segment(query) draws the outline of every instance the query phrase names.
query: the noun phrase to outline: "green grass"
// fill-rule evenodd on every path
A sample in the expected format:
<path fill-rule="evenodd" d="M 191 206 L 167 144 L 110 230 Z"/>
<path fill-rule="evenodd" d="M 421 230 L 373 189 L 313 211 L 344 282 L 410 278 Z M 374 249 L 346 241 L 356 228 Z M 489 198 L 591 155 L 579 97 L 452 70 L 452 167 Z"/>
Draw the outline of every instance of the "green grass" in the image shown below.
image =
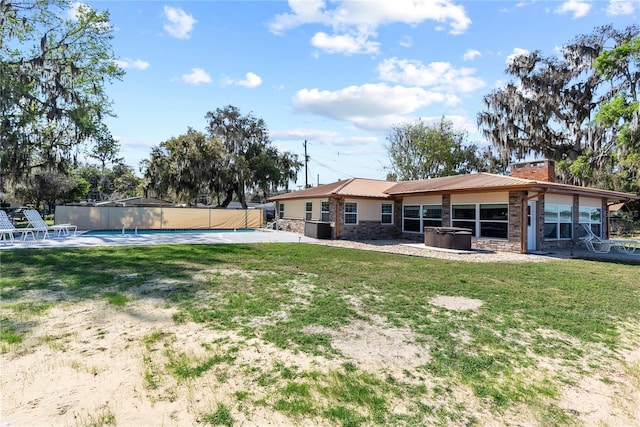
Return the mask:
<path fill-rule="evenodd" d="M 221 382 L 239 373 L 251 378 L 256 389 L 232 391 L 230 400 L 242 405 L 261 404 L 294 419 L 315 418 L 345 426 L 438 424 L 478 422 L 455 397 L 454 389 L 462 387 L 498 414 L 516 405 L 528 405 L 544 424 L 571 423 L 574 415 L 554 405 L 563 384 L 572 380 L 536 369 L 538 358 L 548 358 L 577 372 L 606 368 L 611 353 L 620 347 L 619 329 L 627 322 L 640 323 L 640 270 L 637 266 L 576 260 L 525 264 L 493 264 L 457 262 L 302 244 L 260 244 L 252 245 L 190 245 L 104 248 L 3 250 L 0 283 L 3 313 L 0 338 L 7 352 L 28 337 L 38 317 L 55 305 L 101 299 L 120 307 L 138 298 L 158 298 L 174 309 L 176 323 L 195 322 L 219 331 L 233 331 L 244 340 L 258 340 L 282 349 L 334 361 L 342 368 L 327 371 L 307 370 L 279 363 L 267 370 L 238 364 L 239 343 L 222 342 L 202 343 L 204 354 L 195 355 L 175 349 L 173 331 L 153 331 L 142 340 L 147 350 L 143 357 L 146 388 L 161 391 L 171 376 L 180 383 L 213 374 Z M 417 342 L 429 347 L 430 360 L 416 369 L 406 369 L 402 378 L 382 372 L 368 372 L 351 361 L 340 365 L 343 355 L 334 347 L 328 330 L 336 330 L 356 320 L 367 321 L 374 315 L 392 326 L 411 330 Z M 429 304 L 430 299 L 442 295 L 480 299 L 484 304 L 476 311 L 452 311 Z M 232 425 L 234 408 L 221 405 L 212 413 L 200 415 L 202 424 Z M 166 278 L 162 291 L 145 285 Z M 400 401 L 408 408 L 406 413 L 395 413 L 393 408 Z M 31 296 L 54 294 L 64 297 L 39 300 Z M 629 369 L 637 379 L 638 366 Z"/>
<path fill-rule="evenodd" d="M 130 300 L 127 296 L 116 292 L 105 292 L 103 295 L 109 304 L 116 306 L 122 307 L 126 305 Z"/>
<path fill-rule="evenodd" d="M 224 355 L 216 355 L 209 357 L 199 358 L 183 353 L 178 353 L 168 350 L 166 354 L 169 360 L 167 367 L 178 379 L 183 380 L 200 376 L 207 371 L 216 365 L 223 363 L 233 363 L 236 357 L 230 354 Z"/>
<path fill-rule="evenodd" d="M 16 326 L 9 321 L 9 319 L 3 319 L 0 323 L 0 341 L 4 342 L 8 344 L 20 344 L 23 340 L 23 335 L 17 332 Z"/>
<path fill-rule="evenodd" d="M 197 421 L 206 425 L 219 426 L 225 426 L 230 427 L 234 425 L 234 421 L 230 410 L 227 406 L 223 404 L 219 404 L 217 408 L 213 413 L 202 414 Z"/>

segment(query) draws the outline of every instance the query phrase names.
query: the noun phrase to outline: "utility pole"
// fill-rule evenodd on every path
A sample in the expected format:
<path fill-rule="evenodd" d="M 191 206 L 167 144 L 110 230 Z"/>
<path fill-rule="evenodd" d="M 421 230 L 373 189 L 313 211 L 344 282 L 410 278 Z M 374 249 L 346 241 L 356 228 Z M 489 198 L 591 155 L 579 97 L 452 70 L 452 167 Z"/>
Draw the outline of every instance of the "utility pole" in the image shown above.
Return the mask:
<path fill-rule="evenodd" d="M 305 140 L 304 143 L 305 166 L 305 188 L 310 188 L 310 186 L 308 183 L 308 165 L 309 157 L 307 153 L 307 140 Z"/>

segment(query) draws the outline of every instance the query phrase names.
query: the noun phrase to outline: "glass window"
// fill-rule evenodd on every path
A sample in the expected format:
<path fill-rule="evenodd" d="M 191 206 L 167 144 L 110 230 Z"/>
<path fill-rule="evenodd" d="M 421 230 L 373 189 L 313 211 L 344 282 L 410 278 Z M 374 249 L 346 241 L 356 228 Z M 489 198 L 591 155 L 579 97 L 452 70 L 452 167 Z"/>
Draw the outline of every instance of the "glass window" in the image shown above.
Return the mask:
<path fill-rule="evenodd" d="M 452 205 L 452 226 L 455 227 L 466 228 L 472 230 L 474 236 L 476 234 L 476 204 L 461 204 L 459 205 Z"/>
<path fill-rule="evenodd" d="M 572 221 L 572 206 L 561 205 L 560 207 L 559 205 L 559 221 L 562 223 L 571 223 Z"/>
<path fill-rule="evenodd" d="M 508 239 L 508 223 L 486 222 L 480 222 L 480 237 L 500 239 Z"/>
<path fill-rule="evenodd" d="M 330 220 L 329 206 L 329 202 L 327 201 L 322 201 L 321 204 L 321 221 L 325 221 L 326 222 Z"/>
<path fill-rule="evenodd" d="M 404 205 L 403 208 L 403 231 L 410 232 L 421 232 L 420 205 Z"/>
<path fill-rule="evenodd" d="M 480 237 L 504 239 L 508 239 L 508 204 L 504 203 L 504 204 L 479 204 L 480 228 Z"/>
<path fill-rule="evenodd" d="M 384 224 L 393 224 L 393 204 L 391 203 L 382 203 L 381 206 L 381 223 Z"/>
<path fill-rule="evenodd" d="M 284 210 L 285 206 L 284 203 L 280 203 L 278 204 L 279 210 L 279 218 L 282 219 L 284 218 Z"/>
<path fill-rule="evenodd" d="M 544 238 L 547 239 L 557 239 L 558 233 L 558 224 L 556 223 L 546 223 L 545 221 L 544 230 Z"/>
<path fill-rule="evenodd" d="M 545 223 L 557 222 L 558 220 L 558 209 L 557 205 L 554 205 L 549 204 L 545 205 L 545 211 L 544 213 Z"/>
<path fill-rule="evenodd" d="M 452 226 L 469 229 L 471 230 L 474 236 L 483 238 L 504 239 L 508 239 L 508 221 L 509 219 L 507 203 L 489 203 L 487 204 L 464 204 L 452 205 Z"/>
<path fill-rule="evenodd" d="M 433 226 L 438 227 L 442 226 L 442 205 L 423 205 L 422 208 L 423 227 L 429 226 Z"/>
<path fill-rule="evenodd" d="M 344 202 L 344 224 L 349 224 L 354 225 L 358 224 L 357 207 L 357 203 L 353 202 Z"/>
<path fill-rule="evenodd" d="M 601 220 L 602 216 L 601 212 L 601 208 L 589 207 L 579 207 L 579 220 L 580 224 L 587 224 L 595 235 L 601 237 L 602 235 L 602 224 Z M 586 235 L 586 231 L 581 225 L 578 229 L 578 234 L 579 238 L 584 238 Z"/>
<path fill-rule="evenodd" d="M 572 206 L 568 205 L 546 204 L 544 212 L 544 235 L 545 239 L 553 240 L 556 239 L 571 239 L 573 226 L 572 219 Z"/>
<path fill-rule="evenodd" d="M 305 207 L 305 219 L 307 220 L 311 220 L 312 218 L 312 202 L 306 202 Z"/>
<path fill-rule="evenodd" d="M 403 208 L 403 232 L 415 232 L 422 233 L 425 226 L 442 226 L 442 205 L 405 205 Z"/>
<path fill-rule="evenodd" d="M 508 204 L 480 204 L 480 217 L 481 221 L 489 220 L 500 221 L 508 221 Z"/>

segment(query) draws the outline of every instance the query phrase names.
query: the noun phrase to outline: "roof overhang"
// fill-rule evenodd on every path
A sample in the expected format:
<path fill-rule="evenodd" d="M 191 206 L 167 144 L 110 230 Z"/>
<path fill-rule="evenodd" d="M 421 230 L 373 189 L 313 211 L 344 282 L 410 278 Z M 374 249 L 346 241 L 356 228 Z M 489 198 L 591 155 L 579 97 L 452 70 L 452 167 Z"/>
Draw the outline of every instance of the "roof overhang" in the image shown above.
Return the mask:
<path fill-rule="evenodd" d="M 444 189 L 422 190 L 389 193 L 390 195 L 397 196 L 401 196 L 432 195 L 453 194 L 457 194 L 483 192 L 494 192 L 517 191 L 526 191 L 535 190 L 535 185 L 531 184 L 524 185 L 487 187 L 474 187 L 464 188 Z"/>
<path fill-rule="evenodd" d="M 605 198 L 609 201 L 613 201 L 617 202 L 626 201 L 638 200 L 640 197 L 632 194 L 600 189 L 594 188 L 574 186 L 570 186 L 562 184 L 552 183 L 539 183 L 533 190 L 544 190 L 550 194 L 570 194 L 588 197 Z"/>

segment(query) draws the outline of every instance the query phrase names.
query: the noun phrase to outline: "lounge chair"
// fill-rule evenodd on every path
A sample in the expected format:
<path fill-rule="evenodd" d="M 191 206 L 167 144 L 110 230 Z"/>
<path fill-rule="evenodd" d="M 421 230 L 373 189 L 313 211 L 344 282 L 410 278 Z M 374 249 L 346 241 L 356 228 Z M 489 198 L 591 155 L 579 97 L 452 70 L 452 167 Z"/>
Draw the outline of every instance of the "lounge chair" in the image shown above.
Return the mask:
<path fill-rule="evenodd" d="M 634 254 L 638 249 L 638 254 L 640 254 L 640 241 L 630 240 L 608 239 L 603 239 L 593 233 L 589 224 L 582 224 L 586 232 L 585 240 L 584 241 L 587 249 L 596 253 L 609 253 L 613 247 L 619 252 L 629 254 Z"/>
<path fill-rule="evenodd" d="M 16 228 L 8 217 L 6 212 L 0 209 L 0 241 L 7 241 L 7 238 L 13 245 L 14 241 L 14 234 L 22 234 L 22 240 L 26 240 L 26 238 L 29 234 L 35 239 L 34 228 Z"/>
<path fill-rule="evenodd" d="M 72 229 L 75 236 L 77 230 L 77 226 L 72 224 L 57 224 L 49 226 L 40 215 L 38 211 L 34 210 L 25 210 L 24 214 L 29 223 L 29 227 L 31 227 L 38 232 L 43 231 L 43 239 L 45 239 L 49 236 L 48 231 L 52 231 L 54 235 L 60 237 L 64 232 L 64 235 L 69 235 Z"/>

